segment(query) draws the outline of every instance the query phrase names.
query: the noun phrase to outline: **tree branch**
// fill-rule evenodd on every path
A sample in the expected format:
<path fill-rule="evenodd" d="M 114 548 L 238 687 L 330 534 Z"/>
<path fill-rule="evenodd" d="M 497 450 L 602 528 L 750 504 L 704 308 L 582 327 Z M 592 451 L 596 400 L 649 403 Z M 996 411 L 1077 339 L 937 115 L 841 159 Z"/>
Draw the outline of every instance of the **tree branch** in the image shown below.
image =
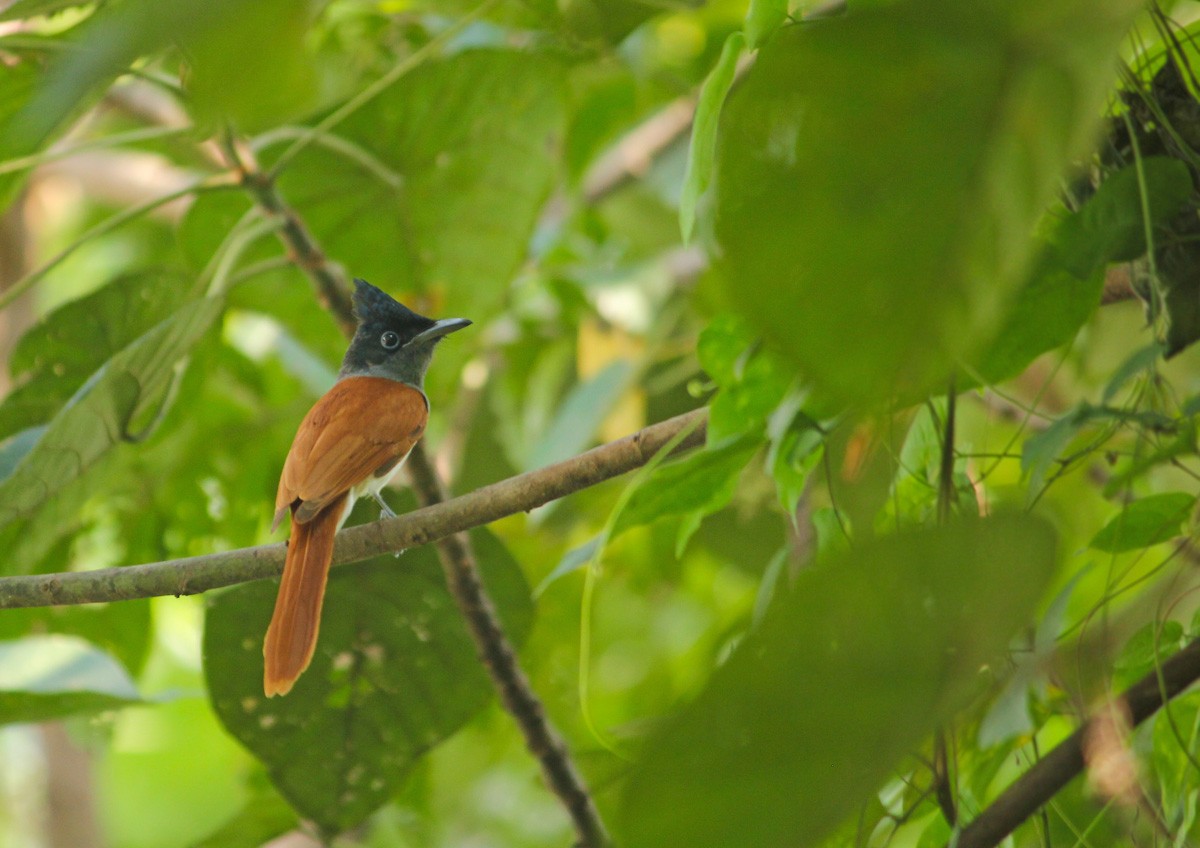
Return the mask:
<path fill-rule="evenodd" d="M 659 423 L 556 464 L 507 479 L 453 499 L 386 520 L 345 529 L 337 537 L 333 565 L 341 565 L 442 540 L 448 536 L 530 510 L 641 467 L 677 433 L 708 413 L 704 408 Z M 212 589 L 280 575 L 287 546 L 277 543 L 168 561 L 87 571 L 0 578 L 0 609 L 119 601 L 157 596 L 198 594 Z M 680 451 L 703 443 L 703 425 L 681 442 Z"/>
<path fill-rule="evenodd" d="M 1018 779 L 964 829 L 952 844 L 960 848 L 990 848 L 999 844 L 1021 824 L 1085 769 L 1084 745 L 1094 724 L 1094 719 L 1086 723 Z M 1185 690 L 1200 678 L 1200 639 L 1190 644 L 1132 686 L 1121 697 L 1129 711 L 1131 726 L 1135 727 L 1151 716 L 1168 701 Z"/>

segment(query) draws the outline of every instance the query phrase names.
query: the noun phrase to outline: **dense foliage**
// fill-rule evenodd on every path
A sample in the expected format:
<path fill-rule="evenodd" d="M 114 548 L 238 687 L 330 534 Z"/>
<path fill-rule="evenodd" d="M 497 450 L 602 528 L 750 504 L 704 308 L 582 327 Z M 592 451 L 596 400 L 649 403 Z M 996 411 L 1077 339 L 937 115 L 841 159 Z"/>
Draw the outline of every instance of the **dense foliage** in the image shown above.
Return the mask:
<path fill-rule="evenodd" d="M 0 276 L 9 375 L 0 415 L 0 572 L 9 577 L 158 562 L 281 540 L 269 532 L 277 476 L 298 421 L 333 380 L 345 342 L 329 288 L 362 276 L 428 315 L 471 317 L 476 325 L 441 347 L 429 376 L 428 450 L 458 494 L 538 468 L 697 407 L 708 406 L 705 446 L 471 533 L 489 595 L 617 846 L 945 846 L 1090 717 L 1082 764 L 1012 824 L 1014 845 L 1190 844 L 1200 838 L 1200 695 L 1184 693 L 1135 729 L 1116 697 L 1200 636 L 1193 546 L 1197 485 L 1200 122 L 1200 4 L 1104 0 L 849 0 L 845 3 L 489 0 L 480 5 L 372 0 L 15 0 L 0 12 Z M 276 584 L 251 581 L 204 595 L 0 611 L 0 845 L 42 845 L 46 814 L 121 848 L 256 846 L 297 828 L 337 846 L 567 845 L 572 826 L 496 697 L 430 546 L 334 569 L 315 664 L 286 699 L 262 699 L 260 647 Z M 43 788 L 64 780 L 61 726 L 88 756 L 82 779 L 96 806 L 47 811 Z M 364 503 L 351 524 L 378 518 Z"/>

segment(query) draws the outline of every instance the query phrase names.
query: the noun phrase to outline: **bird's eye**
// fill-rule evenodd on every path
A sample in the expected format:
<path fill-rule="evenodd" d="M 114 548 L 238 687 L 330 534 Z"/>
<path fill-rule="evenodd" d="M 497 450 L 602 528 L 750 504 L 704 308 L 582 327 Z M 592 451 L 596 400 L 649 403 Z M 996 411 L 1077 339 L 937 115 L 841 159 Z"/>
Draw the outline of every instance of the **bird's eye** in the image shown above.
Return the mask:
<path fill-rule="evenodd" d="M 396 332 L 388 330 L 384 332 L 380 338 L 380 342 L 383 348 L 390 350 L 396 349 L 400 344 L 400 337 Z"/>

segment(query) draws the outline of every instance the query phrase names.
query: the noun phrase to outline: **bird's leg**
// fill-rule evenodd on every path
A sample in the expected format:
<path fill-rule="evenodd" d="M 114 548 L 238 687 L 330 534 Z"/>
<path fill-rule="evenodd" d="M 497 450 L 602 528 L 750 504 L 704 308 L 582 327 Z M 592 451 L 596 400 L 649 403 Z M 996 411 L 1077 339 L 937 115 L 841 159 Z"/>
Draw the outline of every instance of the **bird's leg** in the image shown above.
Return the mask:
<path fill-rule="evenodd" d="M 387 518 L 392 518 L 396 517 L 396 513 L 392 510 L 382 497 L 381 493 L 376 492 L 371 495 L 380 507 L 380 520 Z"/>

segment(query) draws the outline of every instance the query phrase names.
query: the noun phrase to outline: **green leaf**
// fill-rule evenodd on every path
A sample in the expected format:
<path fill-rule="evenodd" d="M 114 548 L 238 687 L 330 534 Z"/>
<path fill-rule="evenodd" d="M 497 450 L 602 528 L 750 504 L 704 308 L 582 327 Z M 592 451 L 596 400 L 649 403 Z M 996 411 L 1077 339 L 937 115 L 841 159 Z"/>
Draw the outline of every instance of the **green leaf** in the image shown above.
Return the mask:
<path fill-rule="evenodd" d="M 225 728 L 265 764 L 276 787 L 301 815 L 331 834 L 355 825 L 395 794 L 413 765 L 425 752 L 460 728 L 491 699 L 492 688 L 454 602 L 447 591 L 434 548 L 429 546 L 332 571 L 327 590 L 320 636 L 313 662 L 287 697 L 267 700 L 262 693 L 262 640 L 274 603 L 278 583 L 264 580 L 217 594 L 208 610 L 204 642 L 205 671 L 212 704 Z M 529 629 L 532 613 L 527 584 L 507 549 L 489 532 L 478 530 L 471 534 L 487 586 L 500 611 L 511 639 L 519 646 Z"/>
<path fill-rule="evenodd" d="M 1145 204 L 1152 228 L 1166 223 L 1179 212 L 1192 195 L 1192 182 L 1189 168 L 1183 161 L 1163 156 L 1145 158 L 1106 177 L 1093 196 L 1076 212 L 1065 219 L 1057 230 L 1054 241 L 1063 267 L 1080 280 L 1091 278 L 1108 263 L 1131 261 L 1146 253 L 1146 227 L 1139 167 L 1145 182 Z"/>
<path fill-rule="evenodd" d="M 843 16 L 777 31 L 725 105 L 716 168 L 716 233 L 724 253 L 722 281 L 726 300 L 750 319 L 821 391 L 845 402 L 877 402 L 903 394 L 925 394 L 943 385 L 959 360 L 977 353 L 998 331 L 1005 306 L 1025 279 L 1035 246 L 1030 234 L 1057 187 L 1065 162 L 1085 152 L 1113 78 L 1094 70 L 1110 62 L 1138 2 L 1119 0 L 1096 4 L 1059 0 L 1028 10 L 1027 5 L 947 2 L 855 8 Z M 1081 16 L 1089 20 L 1081 32 L 1062 24 Z"/>
<path fill-rule="evenodd" d="M 167 401 L 163 396 L 180 362 L 211 326 L 223 308 L 220 300 L 206 298 L 189 305 L 153 328 L 117 354 L 91 376 L 50 423 L 38 441 L 8 478 L 0 484 L 0 528 L 29 515 L 89 470 L 111 449 L 134 436 L 131 430 Z"/>
<path fill-rule="evenodd" d="M 237 26 L 220 26 L 194 33 L 185 28 L 180 35 L 190 64 L 188 87 L 196 111 L 202 120 L 213 123 L 230 118 L 243 131 L 254 132 L 297 115 L 314 104 L 317 91 L 314 57 L 307 55 L 304 42 L 310 28 L 311 4 L 305 0 L 258 0 L 251 4 L 238 4 L 228 11 L 236 15 Z"/>
<path fill-rule="evenodd" d="M 53 14 L 71 8 L 94 5 L 92 0 L 16 0 L 0 12 L 0 21 L 5 21 L 22 19 Z"/>
<path fill-rule="evenodd" d="M 1183 626 L 1178 621 L 1169 620 L 1149 622 L 1135 632 L 1122 649 L 1114 664 L 1117 678 L 1113 685 L 1119 688 L 1125 688 L 1146 675 L 1183 647 L 1185 635 Z"/>
<path fill-rule="evenodd" d="M 1127 382 L 1140 373 L 1150 370 L 1155 366 L 1164 353 L 1163 347 L 1157 343 L 1152 343 L 1131 354 L 1122 364 L 1113 371 L 1105 387 L 1101 401 L 1106 404 L 1112 401 Z"/>
<path fill-rule="evenodd" d="M 1168 541 L 1180 534 L 1183 523 L 1187 521 L 1196 501 L 1196 496 L 1184 493 L 1165 493 L 1144 497 L 1130 504 L 1104 526 L 1090 542 L 1090 547 L 1113 553 L 1135 550 Z"/>
<path fill-rule="evenodd" d="M 526 256 L 529 240 L 555 177 L 554 150 L 565 126 L 564 69 L 558 60 L 539 53 L 498 50 L 472 50 L 421 66 L 340 124 L 336 131 L 393 174 L 389 179 L 358 161 L 314 144 L 287 165 L 279 179 L 280 190 L 305 219 L 325 251 L 365 279 L 386 282 L 385 289 L 398 296 L 425 295 L 445 304 L 445 313 L 480 319 L 497 313 L 510 280 Z M 262 151 L 263 163 L 270 166 L 273 149 Z"/>
<path fill-rule="evenodd" d="M 1038 256 L 1026 281 L 1015 297 L 997 335 L 979 356 L 975 365 L 975 372 L 984 384 L 995 384 L 1019 374 L 1040 355 L 1070 342 L 1099 306 L 1104 282 L 1103 270 L 1098 270 L 1083 280 L 1057 266 L 1057 259 L 1048 248 Z"/>
<path fill-rule="evenodd" d="M 1031 436 L 1026 440 L 1022 449 L 1021 467 L 1023 474 L 1028 476 L 1030 483 L 1029 491 L 1032 495 L 1040 490 L 1052 465 L 1092 417 L 1090 408 L 1083 405 L 1061 417 L 1044 430 Z"/>
<path fill-rule="evenodd" d="M 32 636 L 18 641 L 0 642 L 0 724 L 19 722 L 40 722 L 72 715 L 93 713 L 142 702 L 141 697 L 125 669 L 108 654 L 80 639 L 64 636 Z"/>
<path fill-rule="evenodd" d="M 787 17 L 788 9 L 788 0 L 750 0 L 743 27 L 747 45 L 753 49 L 759 48 L 775 31 Z"/>
<path fill-rule="evenodd" d="M 575 456 L 591 444 L 600 425 L 627 389 L 634 374 L 633 364 L 627 360 L 615 360 L 590 378 L 575 385 L 564 400 L 546 431 L 530 453 L 525 470 L 537 469 Z"/>
<path fill-rule="evenodd" d="M 751 439 L 737 439 L 722 445 L 698 451 L 686 458 L 658 467 L 633 493 L 614 526 L 613 536 L 630 528 L 650 523 L 662 517 L 698 513 L 703 516 L 724 508 L 732 498 L 739 476 L 759 444 Z"/>
<path fill-rule="evenodd" d="M 0 404 L 0 438 L 49 420 L 106 361 L 176 310 L 187 299 L 188 281 L 180 275 L 155 272 L 143 272 L 123 276 L 85 296 L 61 306 L 24 334 L 13 350 L 9 364 L 10 370 L 18 385 Z"/>
<path fill-rule="evenodd" d="M 680 228 L 685 243 L 690 240 L 695 222 L 697 204 L 709 186 L 712 176 L 719 121 L 722 108 L 733 82 L 738 61 L 746 44 L 746 39 L 741 32 L 734 32 L 727 37 L 718 62 L 706 79 L 700 91 L 693 123 L 687 163 L 679 206 Z"/>
<path fill-rule="evenodd" d="M 111 604 L 43 607 L 5 610 L 0 619 L 0 640 L 14 640 L 34 635 L 55 634 L 83 639 L 119 661 L 130 674 L 136 675 L 140 670 L 148 652 L 151 634 L 150 603 L 147 599 Z"/>
<path fill-rule="evenodd" d="M 980 682 L 980 667 L 1003 649 L 1014 630 L 1027 621 L 1048 584 L 1055 566 L 1055 539 L 1049 524 L 1030 516 L 1009 515 L 923 530 L 864 543 L 840 560 L 802 572 L 790 592 L 775 599 L 760 628 L 748 634 L 695 701 L 649 744 L 625 787 L 621 844 L 631 848 L 684 846 L 809 845 L 816 844 L 882 785 L 892 767 L 965 703 Z"/>

